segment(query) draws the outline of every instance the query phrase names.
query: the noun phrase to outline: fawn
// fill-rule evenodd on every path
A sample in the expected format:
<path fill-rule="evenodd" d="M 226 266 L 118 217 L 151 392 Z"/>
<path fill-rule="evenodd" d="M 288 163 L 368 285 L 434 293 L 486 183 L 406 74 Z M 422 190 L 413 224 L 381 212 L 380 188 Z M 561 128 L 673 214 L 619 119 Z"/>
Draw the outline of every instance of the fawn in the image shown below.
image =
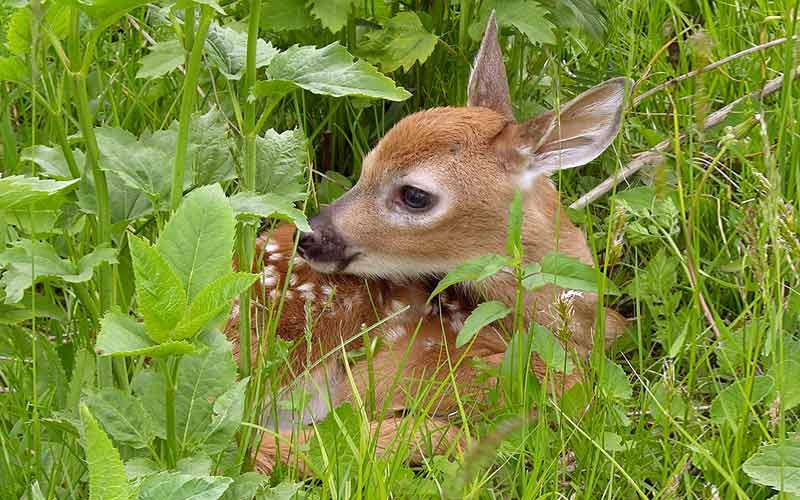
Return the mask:
<path fill-rule="evenodd" d="M 273 304 L 282 301 L 282 312 L 277 327 L 278 336 L 300 343 L 290 356 L 288 381 L 294 380 L 316 394 L 303 413 L 302 423 L 317 422 L 339 403 L 363 396 L 371 388 L 376 406 L 390 412 L 408 409 L 408 398 L 423 381 L 441 381 L 440 389 L 427 394 L 423 406 L 433 427 L 434 449 L 441 450 L 458 443 L 458 431 L 443 418 L 457 407 L 453 391 L 441 389 L 443 384 L 454 383 L 459 391 L 481 395 L 472 358 L 498 366 L 507 348 L 507 341 L 495 325 L 483 329 L 469 345 L 457 350 L 454 342 L 466 316 L 481 299 L 498 300 L 514 307 L 518 286 L 510 273 L 500 273 L 482 282 L 460 285 L 429 305 L 430 280 L 441 276 L 467 260 L 490 253 L 505 253 L 508 208 L 516 190 L 523 190 L 522 238 L 525 261 L 537 261 L 553 250 L 593 264 L 584 235 L 566 216 L 548 174 L 585 164 L 603 153 L 619 131 L 628 78 L 612 79 L 576 97 L 555 112 L 549 111 L 521 124 L 514 121 L 495 17 L 492 13 L 469 80 L 467 107 L 434 108 L 416 113 L 399 121 L 364 159 L 361 177 L 352 189 L 309 221 L 313 231 L 297 237 L 297 257 L 292 226 L 283 226 L 259 239 L 258 251 L 263 261 L 262 281 L 256 287 L 257 302 L 249 307 L 256 327 Z M 598 307 L 598 296 L 588 293 L 567 293 L 553 285 L 524 294 L 525 319 L 554 329 L 560 325 L 552 304 L 568 299 L 572 310 L 566 347 L 585 357 L 594 347 Z M 359 361 L 350 366 L 336 353 L 361 347 L 361 330 L 377 321 L 383 321 L 376 330 L 383 341 L 370 363 Z M 288 438 L 265 436 L 258 457 L 258 468 L 270 470 L 279 452 L 283 458 L 289 454 Z M 387 448 L 403 425 L 399 416 L 372 425 L 378 448 Z M 604 310 L 602 344 L 607 345 L 623 333 L 627 321 L 610 309 Z M 292 421 L 274 411 L 270 418 L 283 432 Z M 225 328 L 229 337 L 237 341 L 237 310 Z M 534 356 L 531 368 L 542 377 L 547 368 Z M 561 388 L 570 386 L 580 375 L 574 374 L 559 381 Z M 305 333 L 306 324 L 314 325 L 309 336 Z"/>

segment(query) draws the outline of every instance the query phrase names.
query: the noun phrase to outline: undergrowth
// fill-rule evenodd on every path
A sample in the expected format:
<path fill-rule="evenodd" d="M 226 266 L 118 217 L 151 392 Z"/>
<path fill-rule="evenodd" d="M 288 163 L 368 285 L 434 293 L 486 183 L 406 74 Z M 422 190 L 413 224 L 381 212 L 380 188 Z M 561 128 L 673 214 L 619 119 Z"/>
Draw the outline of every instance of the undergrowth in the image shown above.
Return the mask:
<path fill-rule="evenodd" d="M 265 0 L 151 2 L 133 0 L 15 0 L 0 5 L 1 152 L 0 223 L 0 498 L 542 498 L 792 498 L 800 494 L 798 420 L 800 401 L 800 152 L 798 84 L 787 80 L 771 96 L 744 98 L 716 127 L 703 127 L 711 113 L 793 71 L 799 60 L 796 41 L 775 44 L 637 99 L 648 89 L 745 49 L 797 33 L 798 1 L 499 0 L 495 1 Z M 347 405 L 316 426 L 316 437 L 302 453 L 313 467 L 311 478 L 301 477 L 294 462 L 267 476 L 252 472 L 252 452 L 261 432 L 262 396 L 275 388 L 288 346 L 274 340 L 274 321 L 262 328 L 273 341 L 263 356 L 234 363 L 229 344 L 218 331 L 236 298 L 247 303 L 254 275 L 229 271 L 232 257 L 252 262 L 255 236 L 263 221 L 288 220 L 303 228 L 309 215 L 342 194 L 358 178 L 361 158 L 397 120 L 421 108 L 465 104 L 469 67 L 491 7 L 496 7 L 516 118 L 521 120 L 556 106 L 605 79 L 625 75 L 636 81 L 620 135 L 611 150 L 586 167 L 554 176 L 565 205 L 571 203 L 643 152 L 659 146 L 659 159 L 584 208 L 568 212 L 586 231 L 596 262 L 621 292 L 610 304 L 634 321 L 606 357 L 597 352 L 584 366 L 586 382 L 556 399 L 520 370 L 485 371 L 494 405 L 457 416 L 473 446 L 409 467 L 403 452 L 380 454 L 363 430 L 367 412 Z M 532 349 L 524 328 L 513 334 L 512 350 Z M 408 450 L 411 432 L 399 433 L 397 450 Z M 538 417 L 518 425 L 533 406 Z"/>

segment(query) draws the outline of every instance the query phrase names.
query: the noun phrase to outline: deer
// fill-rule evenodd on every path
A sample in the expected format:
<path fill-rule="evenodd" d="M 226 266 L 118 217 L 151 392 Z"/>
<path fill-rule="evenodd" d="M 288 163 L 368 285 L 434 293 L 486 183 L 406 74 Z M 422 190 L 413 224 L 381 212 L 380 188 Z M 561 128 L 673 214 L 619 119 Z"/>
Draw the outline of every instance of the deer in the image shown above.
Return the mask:
<path fill-rule="evenodd" d="M 505 254 L 509 207 L 516 192 L 522 192 L 522 242 L 525 262 L 535 262 L 554 250 L 592 266 L 592 258 L 584 233 L 567 218 L 550 174 L 590 163 L 610 146 L 620 129 L 630 78 L 614 78 L 584 92 L 560 107 L 523 122 L 515 122 L 494 11 L 490 17 L 468 81 L 467 106 L 432 108 L 414 113 L 397 122 L 364 158 L 360 178 L 352 188 L 309 220 L 311 232 L 300 232 L 286 224 L 258 238 L 253 269 L 261 271 L 250 307 L 236 306 L 224 330 L 238 352 L 238 319 L 241 314 L 253 315 L 253 337 L 278 304 L 281 311 L 276 328 L 279 337 L 299 344 L 289 356 L 287 382 L 301 385 L 315 394 L 299 418 L 300 425 L 318 422 L 340 403 L 361 401 L 362 395 L 372 390 L 376 406 L 396 414 L 370 425 L 378 450 L 389 450 L 398 432 L 406 432 L 402 412 L 409 409 L 408 399 L 422 381 L 441 383 L 425 400 L 425 426 L 436 453 L 462 445 L 458 429 L 445 418 L 456 408 L 455 393 L 475 394 L 479 402 L 488 382 L 479 382 L 477 363 L 500 366 L 509 344 L 503 332 L 514 331 L 509 319 L 483 328 L 468 345 L 458 348 L 455 341 L 466 317 L 482 300 L 497 300 L 513 308 L 517 299 L 517 281 L 506 271 L 479 282 L 466 282 L 453 287 L 433 301 L 428 299 L 435 281 L 464 262 L 489 253 Z M 554 330 L 562 325 L 553 304 L 570 301 L 569 336 L 560 339 L 567 349 L 586 359 L 596 345 L 606 348 L 623 333 L 628 321 L 610 308 L 601 308 L 598 295 L 548 285 L 522 295 L 524 319 Z M 257 454 L 257 468 L 266 472 L 292 455 L 292 442 L 309 440 L 312 433 L 307 427 L 291 439 L 287 433 L 298 420 L 274 411 L 263 421 L 278 428 L 278 435 L 265 435 Z M 383 341 L 370 361 L 348 363 L 342 354 L 364 348 L 360 332 L 377 323 L 373 333 Z M 581 380 L 581 373 L 560 376 L 550 387 L 556 394 Z M 420 429 L 410 429 L 415 446 L 410 460 L 424 455 Z M 540 380 L 548 376 L 548 368 L 533 354 L 530 367 Z M 252 340 L 253 356 L 258 356 L 258 342 Z M 449 382 L 457 391 L 440 389 Z"/>

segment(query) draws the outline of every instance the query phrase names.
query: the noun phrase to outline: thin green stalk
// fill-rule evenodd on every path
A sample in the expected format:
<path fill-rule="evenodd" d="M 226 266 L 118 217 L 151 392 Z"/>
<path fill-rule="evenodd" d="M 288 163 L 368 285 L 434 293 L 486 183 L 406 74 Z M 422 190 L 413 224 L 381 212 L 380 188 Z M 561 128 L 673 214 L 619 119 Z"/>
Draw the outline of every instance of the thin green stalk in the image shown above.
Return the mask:
<path fill-rule="evenodd" d="M 13 174 L 16 170 L 18 163 L 16 140 L 10 120 L 10 114 L 11 106 L 9 100 L 4 99 L 2 102 L 2 117 L 0 117 L 0 135 L 2 135 L 4 165 L 4 169 L 7 175 Z"/>
<path fill-rule="evenodd" d="M 244 115 L 244 143 L 245 147 L 242 186 L 242 191 L 251 191 L 255 190 L 256 170 L 256 138 L 257 134 L 255 101 L 245 98 Z M 242 91 L 246 98 L 256 81 L 256 55 L 261 2 L 257 0 L 251 0 L 249 17 L 246 61 L 245 82 Z M 240 315 L 240 369 L 243 377 L 249 376 L 251 369 L 251 319 L 248 313 L 251 296 L 251 292 L 248 288 L 240 295 L 240 303 L 244 314 Z M 253 263 L 256 229 L 253 225 L 240 225 L 240 233 L 239 262 L 248 267 Z"/>
<path fill-rule="evenodd" d="M 169 359 L 164 362 L 166 384 L 165 385 L 165 406 L 166 428 L 166 459 L 169 469 L 174 468 L 177 462 L 178 448 L 176 430 L 176 409 L 175 405 L 177 378 L 177 370 L 180 360 L 180 356 L 176 356 L 175 359 Z"/>
<path fill-rule="evenodd" d="M 203 5 L 201 12 L 200 23 L 195 37 L 186 71 L 182 92 L 181 108 L 179 118 L 179 126 L 171 190 L 170 207 L 173 211 L 177 209 L 182 198 L 183 190 L 185 160 L 188 148 L 188 140 L 191 116 L 194 110 L 196 88 L 199 75 L 204 44 L 213 15 L 211 8 Z"/>

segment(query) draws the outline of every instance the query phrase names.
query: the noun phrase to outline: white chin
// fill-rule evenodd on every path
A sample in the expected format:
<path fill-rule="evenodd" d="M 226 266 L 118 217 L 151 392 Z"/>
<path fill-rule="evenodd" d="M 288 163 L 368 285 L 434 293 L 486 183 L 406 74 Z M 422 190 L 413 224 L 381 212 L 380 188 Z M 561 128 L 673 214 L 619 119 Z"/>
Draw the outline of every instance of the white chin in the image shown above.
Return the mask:
<path fill-rule="evenodd" d="M 394 279 L 415 279 L 425 275 L 445 273 L 452 268 L 451 263 L 427 261 L 423 262 L 408 259 L 378 258 L 361 255 L 350 263 L 342 272 L 360 276 L 385 278 Z"/>
<path fill-rule="evenodd" d="M 336 273 L 337 269 L 337 263 L 333 262 L 320 262 L 309 260 L 305 260 L 314 271 L 326 274 Z"/>

